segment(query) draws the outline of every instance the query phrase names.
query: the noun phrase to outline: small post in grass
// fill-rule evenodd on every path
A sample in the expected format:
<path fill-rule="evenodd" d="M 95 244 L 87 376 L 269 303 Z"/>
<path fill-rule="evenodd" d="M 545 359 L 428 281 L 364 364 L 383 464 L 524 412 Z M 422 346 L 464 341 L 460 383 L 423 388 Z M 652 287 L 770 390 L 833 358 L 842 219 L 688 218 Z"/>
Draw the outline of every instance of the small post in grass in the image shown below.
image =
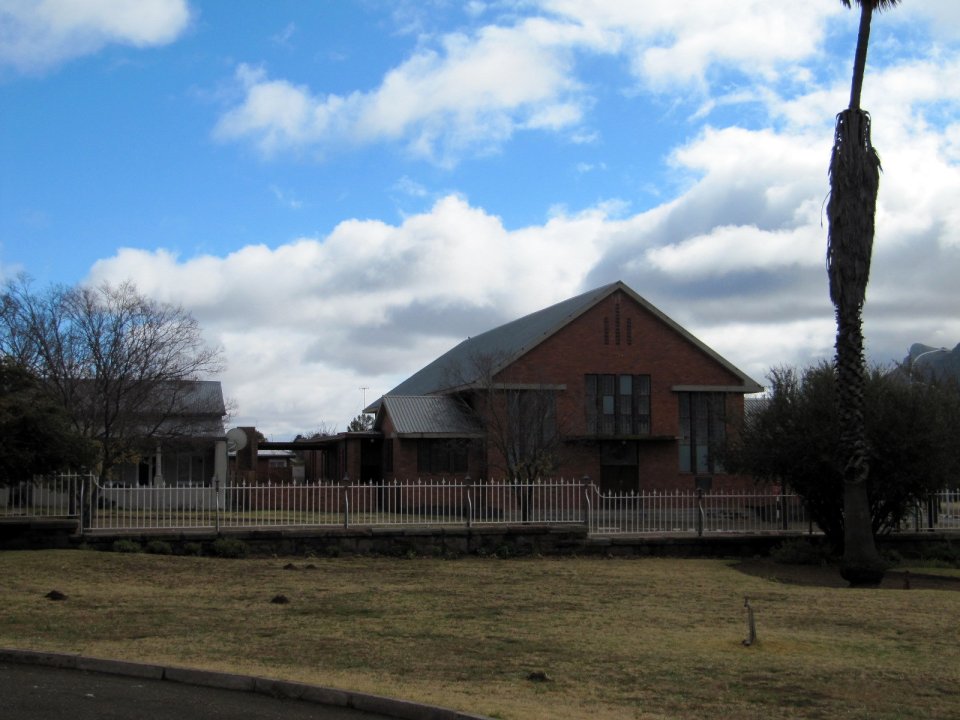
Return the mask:
<path fill-rule="evenodd" d="M 753 645 L 757 640 L 754 612 L 752 607 L 749 602 L 749 598 L 745 595 L 744 602 L 744 607 L 746 611 L 747 638 L 743 640 L 743 645 L 748 647 Z"/>

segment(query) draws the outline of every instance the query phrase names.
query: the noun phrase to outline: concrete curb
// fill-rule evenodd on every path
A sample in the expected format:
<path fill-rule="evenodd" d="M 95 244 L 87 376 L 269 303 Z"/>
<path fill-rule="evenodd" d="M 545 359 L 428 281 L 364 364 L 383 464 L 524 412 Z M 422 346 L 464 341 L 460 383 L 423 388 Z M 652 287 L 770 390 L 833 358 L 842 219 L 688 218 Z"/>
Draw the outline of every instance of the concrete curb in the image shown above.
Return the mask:
<path fill-rule="evenodd" d="M 302 683 L 228 673 L 88 657 L 77 654 L 0 648 L 0 662 L 50 667 L 181 683 L 197 686 L 260 694 L 272 697 L 291 699 L 322 705 L 347 708 L 384 715 L 401 720 L 492 720 L 486 716 L 474 715 L 454 710 L 381 696 Z"/>

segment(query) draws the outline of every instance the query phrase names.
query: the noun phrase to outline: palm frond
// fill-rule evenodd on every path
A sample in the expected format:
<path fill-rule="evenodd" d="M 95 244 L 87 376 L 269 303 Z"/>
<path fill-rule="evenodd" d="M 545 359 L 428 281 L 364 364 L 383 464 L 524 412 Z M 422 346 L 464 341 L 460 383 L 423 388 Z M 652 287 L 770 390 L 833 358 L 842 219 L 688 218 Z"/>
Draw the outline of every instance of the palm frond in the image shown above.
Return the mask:
<path fill-rule="evenodd" d="M 868 0 L 872 5 L 874 11 L 881 12 L 891 9 L 900 3 L 902 0 Z M 850 8 L 852 0 L 840 0 L 845 7 Z M 857 5 L 862 7 L 863 3 L 863 0 L 853 0 Z"/>

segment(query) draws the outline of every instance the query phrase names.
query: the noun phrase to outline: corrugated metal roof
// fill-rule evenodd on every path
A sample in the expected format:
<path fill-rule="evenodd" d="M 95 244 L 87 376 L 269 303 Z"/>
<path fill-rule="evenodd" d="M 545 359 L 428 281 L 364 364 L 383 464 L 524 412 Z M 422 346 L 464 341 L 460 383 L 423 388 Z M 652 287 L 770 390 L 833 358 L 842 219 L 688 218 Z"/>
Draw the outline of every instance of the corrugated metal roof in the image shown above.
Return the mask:
<path fill-rule="evenodd" d="M 473 369 L 475 359 L 479 356 L 495 357 L 504 366 L 532 348 L 591 307 L 622 283 L 613 283 L 561 302 L 465 340 L 429 364 L 387 393 L 387 395 L 425 395 L 441 391 L 457 385 L 468 384 L 477 379 L 463 376 Z M 379 399 L 369 407 L 372 412 L 379 404 Z"/>
<path fill-rule="evenodd" d="M 182 409 L 181 414 L 196 415 L 208 415 L 224 416 L 226 412 L 221 383 L 213 380 L 204 380 L 202 381 L 185 381 L 180 405 Z"/>
<path fill-rule="evenodd" d="M 478 420 L 455 398 L 441 395 L 417 396 L 389 396 L 382 397 L 383 411 L 389 414 L 398 435 L 453 435 L 458 436 L 482 434 L 482 429 Z"/>
<path fill-rule="evenodd" d="M 222 438 L 224 434 L 223 418 L 226 413 L 221 383 L 217 381 L 182 381 L 168 384 L 178 394 L 173 398 L 174 406 L 167 411 L 166 416 L 155 432 L 158 436 L 208 438 Z M 158 394 L 161 398 L 164 394 L 158 390 Z"/>
<path fill-rule="evenodd" d="M 475 366 L 475 359 L 483 356 L 496 358 L 499 364 L 491 370 L 496 372 L 505 367 L 617 290 L 621 290 L 650 312 L 741 379 L 746 393 L 759 392 L 763 387 L 699 340 L 621 281 L 617 281 L 566 300 L 465 340 L 389 391 L 386 396 L 417 395 L 429 395 L 474 382 L 477 378 L 465 377 Z M 380 404 L 379 399 L 366 408 L 366 412 L 376 412 Z"/>

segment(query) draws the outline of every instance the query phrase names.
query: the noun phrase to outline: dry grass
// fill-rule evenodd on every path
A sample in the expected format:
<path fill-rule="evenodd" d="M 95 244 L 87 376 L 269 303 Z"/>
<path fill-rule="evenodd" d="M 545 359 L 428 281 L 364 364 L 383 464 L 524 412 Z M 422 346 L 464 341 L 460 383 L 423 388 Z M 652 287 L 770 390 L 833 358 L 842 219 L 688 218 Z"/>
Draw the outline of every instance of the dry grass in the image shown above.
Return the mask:
<path fill-rule="evenodd" d="M 960 593 L 928 590 L 850 590 L 785 585 L 739 573 L 722 561 L 564 559 L 560 560 L 286 559 L 227 560 L 72 551 L 0 552 L 3 615 L 0 646 L 78 652 L 90 655 L 258 674 L 421 700 L 501 718 L 871 718 L 960 718 L 960 642 L 957 622 Z M 759 645 L 744 648 L 743 596 L 748 595 L 756 611 Z M 68 595 L 56 603 L 43 596 L 54 588 Z M 548 683 L 526 679 L 533 670 L 547 673 Z M 278 593 L 289 597 L 288 605 L 269 602 Z"/>

